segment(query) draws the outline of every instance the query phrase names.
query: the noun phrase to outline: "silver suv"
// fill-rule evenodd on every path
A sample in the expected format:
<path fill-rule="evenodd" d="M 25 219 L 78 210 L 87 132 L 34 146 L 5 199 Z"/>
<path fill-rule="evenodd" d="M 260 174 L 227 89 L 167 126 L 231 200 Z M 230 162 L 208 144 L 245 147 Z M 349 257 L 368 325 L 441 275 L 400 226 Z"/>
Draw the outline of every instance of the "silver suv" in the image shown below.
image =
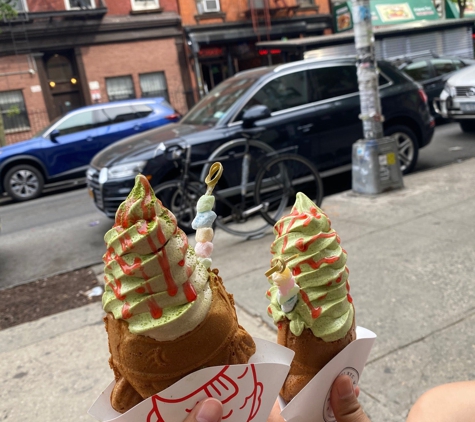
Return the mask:
<path fill-rule="evenodd" d="M 436 111 L 443 117 L 453 119 L 459 122 L 462 130 L 465 132 L 470 132 L 475 131 L 475 65 L 460 70 L 448 79 L 443 90 L 438 98 L 435 98 L 433 104 Z"/>

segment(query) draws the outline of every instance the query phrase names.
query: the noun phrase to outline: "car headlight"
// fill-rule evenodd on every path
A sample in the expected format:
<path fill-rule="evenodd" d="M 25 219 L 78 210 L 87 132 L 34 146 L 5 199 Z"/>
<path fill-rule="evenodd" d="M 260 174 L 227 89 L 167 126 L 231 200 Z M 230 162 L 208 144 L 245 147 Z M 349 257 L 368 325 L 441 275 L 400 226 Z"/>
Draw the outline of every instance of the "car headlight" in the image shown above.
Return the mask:
<path fill-rule="evenodd" d="M 146 164 L 146 161 L 138 161 L 136 162 L 132 162 L 115 166 L 108 169 L 107 174 L 107 179 L 117 179 L 126 177 L 135 176 L 140 173 L 141 173 Z"/>
<path fill-rule="evenodd" d="M 448 92 L 449 96 L 454 97 L 456 96 L 456 88 L 448 83 L 446 83 L 444 89 L 445 90 Z"/>

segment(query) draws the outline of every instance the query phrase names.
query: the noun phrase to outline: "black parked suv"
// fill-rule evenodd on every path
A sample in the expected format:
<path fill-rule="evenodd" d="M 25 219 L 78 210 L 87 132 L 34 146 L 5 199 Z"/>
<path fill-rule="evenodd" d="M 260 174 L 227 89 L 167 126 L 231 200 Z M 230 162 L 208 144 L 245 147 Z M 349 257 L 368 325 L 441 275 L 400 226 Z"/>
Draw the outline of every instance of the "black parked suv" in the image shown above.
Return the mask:
<path fill-rule="evenodd" d="M 192 145 L 192 160 L 205 160 L 217 147 L 230 140 L 241 138 L 246 111 L 255 105 L 263 105 L 269 108 L 271 115 L 264 113 L 261 120 L 255 121 L 253 125 L 267 128 L 258 138 L 276 149 L 298 146 L 298 153 L 313 161 L 323 176 L 351 170 L 352 144 L 362 137 L 362 123 L 359 118 L 360 108 L 355 60 L 351 58 L 325 60 L 306 60 L 283 65 L 255 69 L 239 73 L 221 83 L 188 112 L 179 123 L 172 124 L 127 138 L 98 153 L 93 159 L 87 172 L 88 185 L 93 196 L 96 206 L 108 216 L 113 217 L 119 204 L 125 199 L 133 186 L 135 175 L 141 172 L 149 178 L 153 187 L 177 176 L 177 168 L 163 155 L 163 147 L 176 142 L 185 142 Z M 385 134 L 396 136 L 399 143 L 399 156 L 403 173 L 409 173 L 416 165 L 419 149 L 430 143 L 434 130 L 434 122 L 429 112 L 426 95 L 420 86 L 388 62 L 379 62 L 380 86 Z"/>

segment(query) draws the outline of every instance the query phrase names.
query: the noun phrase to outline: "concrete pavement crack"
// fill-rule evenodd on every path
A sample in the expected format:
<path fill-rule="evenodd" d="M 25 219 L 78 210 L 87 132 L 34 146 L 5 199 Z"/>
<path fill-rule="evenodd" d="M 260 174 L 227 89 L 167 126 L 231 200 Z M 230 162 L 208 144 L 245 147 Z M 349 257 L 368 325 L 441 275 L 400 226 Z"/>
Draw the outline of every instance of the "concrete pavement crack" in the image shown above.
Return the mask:
<path fill-rule="evenodd" d="M 394 353 L 407 348 L 413 345 L 421 342 L 431 337 L 435 334 L 440 333 L 458 324 L 475 315 L 475 308 L 471 308 L 465 316 L 457 320 L 435 330 L 434 330 L 426 335 L 400 346 L 381 355 L 372 359 L 368 360 L 367 364 L 371 364 L 381 360 L 390 355 Z"/>

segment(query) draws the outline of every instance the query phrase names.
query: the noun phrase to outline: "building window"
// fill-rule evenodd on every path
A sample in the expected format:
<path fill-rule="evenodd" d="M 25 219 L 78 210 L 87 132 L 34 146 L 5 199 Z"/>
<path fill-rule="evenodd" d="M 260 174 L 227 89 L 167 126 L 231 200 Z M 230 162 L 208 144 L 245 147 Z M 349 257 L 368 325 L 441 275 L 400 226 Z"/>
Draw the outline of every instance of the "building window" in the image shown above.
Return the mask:
<path fill-rule="evenodd" d="M 220 5 L 219 0 L 197 0 L 197 9 L 199 14 L 214 12 L 219 12 L 220 10 Z"/>
<path fill-rule="evenodd" d="M 118 77 L 106 78 L 106 87 L 109 101 L 113 101 L 131 99 L 135 98 L 135 93 L 132 76 L 128 75 Z"/>
<path fill-rule="evenodd" d="M 68 82 L 75 76 L 73 70 L 72 65 L 70 61 L 67 57 L 61 55 L 55 54 L 53 57 L 49 58 L 46 64 L 46 70 L 49 81 L 60 82 Z"/>
<path fill-rule="evenodd" d="M 141 10 L 158 9 L 159 5 L 158 0 L 131 0 L 132 4 L 132 10 Z"/>
<path fill-rule="evenodd" d="M 314 0 L 297 0 L 297 5 L 299 5 L 301 7 L 306 7 L 315 6 L 315 4 Z"/>
<path fill-rule="evenodd" d="M 0 92 L 0 110 L 2 115 L 5 133 L 10 133 L 18 131 L 29 130 L 30 126 L 22 91 L 18 90 L 19 91 L 12 91 Z"/>
<path fill-rule="evenodd" d="M 67 10 L 76 9 L 89 9 L 94 8 L 96 7 L 95 0 L 65 0 Z"/>
<path fill-rule="evenodd" d="M 153 73 L 148 73 L 139 75 L 140 80 L 141 94 L 142 97 L 164 97 L 167 101 L 169 100 L 166 80 L 164 72 L 155 72 Z"/>

